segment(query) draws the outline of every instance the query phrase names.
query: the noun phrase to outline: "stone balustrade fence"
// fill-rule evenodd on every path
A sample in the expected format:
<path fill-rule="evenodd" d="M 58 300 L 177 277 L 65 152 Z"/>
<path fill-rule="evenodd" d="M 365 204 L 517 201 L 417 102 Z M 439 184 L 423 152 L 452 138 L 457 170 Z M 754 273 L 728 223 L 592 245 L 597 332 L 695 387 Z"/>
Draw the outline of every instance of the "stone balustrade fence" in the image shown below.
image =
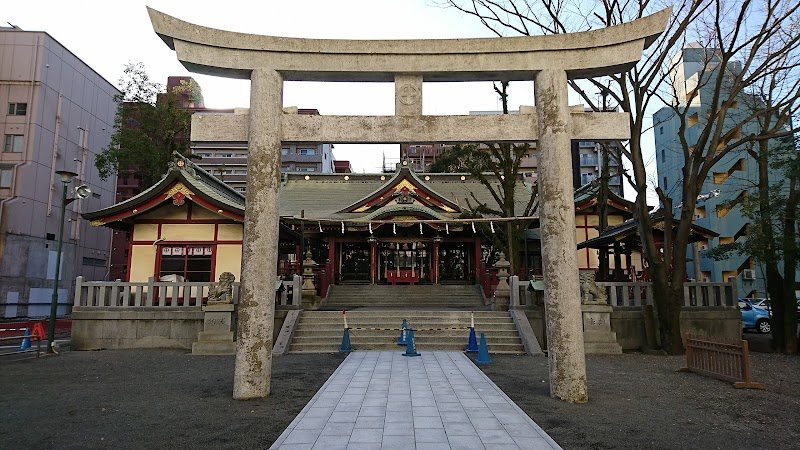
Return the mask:
<path fill-rule="evenodd" d="M 219 283 L 178 281 L 156 281 L 152 276 L 147 282 L 99 281 L 85 281 L 83 277 L 77 277 L 75 289 L 74 307 L 99 307 L 103 308 L 126 307 L 199 307 L 207 302 L 209 292 L 212 287 L 216 287 Z M 276 295 L 276 306 L 299 306 L 302 281 L 302 277 L 295 275 L 292 280 L 282 280 L 282 287 Z M 240 290 L 240 283 L 236 281 L 233 285 L 233 303 L 238 304 Z"/>

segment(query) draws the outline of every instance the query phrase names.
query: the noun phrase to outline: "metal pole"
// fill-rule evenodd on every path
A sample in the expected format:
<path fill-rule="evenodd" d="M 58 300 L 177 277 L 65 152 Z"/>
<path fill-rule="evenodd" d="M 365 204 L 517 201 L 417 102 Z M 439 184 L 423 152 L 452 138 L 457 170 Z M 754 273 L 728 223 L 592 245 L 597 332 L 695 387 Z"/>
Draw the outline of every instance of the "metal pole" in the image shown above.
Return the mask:
<path fill-rule="evenodd" d="M 59 237 L 57 247 L 57 255 L 55 271 L 55 277 L 53 291 L 51 301 L 51 306 L 49 322 L 48 341 L 48 352 L 52 353 L 55 338 L 56 318 L 57 310 L 60 269 L 61 258 L 63 239 L 64 222 L 66 199 L 69 182 L 63 182 L 62 201 L 59 226 Z"/>

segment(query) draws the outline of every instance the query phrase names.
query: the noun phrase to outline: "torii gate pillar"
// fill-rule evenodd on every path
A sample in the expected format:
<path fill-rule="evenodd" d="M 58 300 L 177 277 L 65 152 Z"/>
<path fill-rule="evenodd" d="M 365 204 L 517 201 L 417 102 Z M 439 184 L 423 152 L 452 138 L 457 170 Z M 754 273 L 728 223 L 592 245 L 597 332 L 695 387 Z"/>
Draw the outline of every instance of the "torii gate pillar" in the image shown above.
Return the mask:
<path fill-rule="evenodd" d="M 545 286 L 544 293 L 551 396 L 580 404 L 588 400 L 582 320 L 582 316 L 573 312 L 581 310 L 576 251 L 574 198 L 571 153 L 564 150 L 570 148 L 572 132 L 572 120 L 567 101 L 567 74 L 562 70 L 542 70 L 536 74 L 534 85 L 540 137 L 536 147 L 540 149 L 539 190 L 542 258 Z"/>

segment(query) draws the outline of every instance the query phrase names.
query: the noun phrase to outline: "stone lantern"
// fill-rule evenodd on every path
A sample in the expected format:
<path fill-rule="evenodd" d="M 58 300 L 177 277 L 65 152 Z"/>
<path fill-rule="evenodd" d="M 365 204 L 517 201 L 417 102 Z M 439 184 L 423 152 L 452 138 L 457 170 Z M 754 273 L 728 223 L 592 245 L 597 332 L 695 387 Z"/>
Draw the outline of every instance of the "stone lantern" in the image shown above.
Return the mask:
<path fill-rule="evenodd" d="M 314 283 L 314 278 L 313 269 L 316 263 L 312 258 L 311 251 L 306 251 L 305 258 L 302 264 L 303 269 L 302 302 L 303 309 L 315 309 L 318 307 L 318 303 L 316 295 L 316 289 Z"/>
<path fill-rule="evenodd" d="M 501 311 L 506 311 L 509 309 L 510 297 L 510 288 L 508 282 L 510 262 L 506 260 L 504 252 L 500 252 L 500 259 L 495 263 L 495 267 L 498 271 L 497 275 L 499 281 L 495 293 L 495 309 Z"/>

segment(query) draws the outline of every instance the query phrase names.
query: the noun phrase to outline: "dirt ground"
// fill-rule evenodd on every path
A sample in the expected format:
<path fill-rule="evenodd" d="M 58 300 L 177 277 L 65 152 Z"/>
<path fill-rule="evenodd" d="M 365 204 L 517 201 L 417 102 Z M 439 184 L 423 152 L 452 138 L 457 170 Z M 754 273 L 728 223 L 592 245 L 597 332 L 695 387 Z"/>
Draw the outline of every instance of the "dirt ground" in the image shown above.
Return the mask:
<path fill-rule="evenodd" d="M 230 356 L 193 356 L 184 351 L 151 349 L 87 352 L 67 351 L 60 355 L 20 361 L 0 361 L 0 448 L 31 449 L 80 449 L 269 448 L 345 357 L 338 354 L 301 355 L 273 358 L 272 394 L 268 398 L 249 401 L 232 400 L 234 359 Z"/>
<path fill-rule="evenodd" d="M 290 355 L 273 359 L 272 395 L 264 400 L 232 401 L 233 357 L 198 357 L 176 350 L 121 350 L 93 352 L 66 351 L 59 356 L 22 361 L 0 361 L 0 448 L 216 448 L 268 448 L 343 359 L 342 355 Z M 766 383 L 766 390 L 736 390 L 728 383 L 696 375 L 676 372 L 683 364 L 683 358 L 634 354 L 587 357 L 590 403 L 574 406 L 550 398 L 546 357 L 493 356 L 493 364 L 481 368 L 523 409 L 565 449 L 651 449 L 670 448 L 695 449 L 800 448 L 800 376 L 800 357 L 761 353 L 752 354 L 754 380 Z"/>

